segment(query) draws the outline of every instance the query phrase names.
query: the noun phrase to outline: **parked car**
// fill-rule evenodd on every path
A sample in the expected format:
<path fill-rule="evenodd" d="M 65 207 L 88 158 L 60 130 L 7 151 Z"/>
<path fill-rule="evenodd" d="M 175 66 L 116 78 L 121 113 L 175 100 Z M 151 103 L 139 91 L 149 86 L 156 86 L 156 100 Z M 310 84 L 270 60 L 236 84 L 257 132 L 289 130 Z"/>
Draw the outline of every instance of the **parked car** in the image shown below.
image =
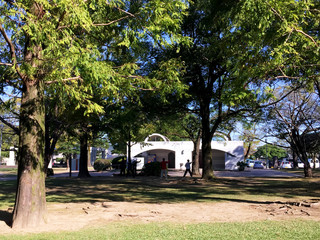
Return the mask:
<path fill-rule="evenodd" d="M 255 161 L 253 167 L 253 169 L 264 169 L 263 163 L 260 161 Z"/>
<path fill-rule="evenodd" d="M 254 160 L 248 159 L 246 161 L 248 167 L 253 167 L 255 162 Z"/>
<path fill-rule="evenodd" d="M 309 163 L 311 168 L 314 168 L 314 160 L 312 159 L 308 159 Z M 315 168 L 319 168 L 319 160 L 317 159 L 315 159 Z"/>
<path fill-rule="evenodd" d="M 287 161 L 282 161 L 280 165 L 280 169 L 287 169 L 292 168 L 292 166 L 291 162 Z"/>
<path fill-rule="evenodd" d="M 298 168 L 304 168 L 304 163 L 299 160 L 298 163 Z"/>
<path fill-rule="evenodd" d="M 298 168 L 304 168 L 304 163 L 299 160 L 298 161 Z M 312 168 L 314 167 L 314 161 L 312 159 L 308 159 L 311 169 Z M 315 168 L 319 168 L 320 166 L 319 160 L 317 158 L 315 161 Z"/>

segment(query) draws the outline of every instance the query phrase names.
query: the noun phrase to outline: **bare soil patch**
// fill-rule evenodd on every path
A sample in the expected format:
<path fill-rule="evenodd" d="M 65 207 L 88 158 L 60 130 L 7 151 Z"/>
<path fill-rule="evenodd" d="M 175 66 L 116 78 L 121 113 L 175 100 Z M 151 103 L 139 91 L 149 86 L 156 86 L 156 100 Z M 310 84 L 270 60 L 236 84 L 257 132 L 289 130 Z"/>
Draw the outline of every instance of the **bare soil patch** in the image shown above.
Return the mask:
<path fill-rule="evenodd" d="M 22 232 L 30 232 L 34 233 L 41 232 L 75 231 L 83 228 L 102 225 L 106 225 L 111 222 L 132 221 L 135 223 L 160 222 L 189 223 L 214 222 L 241 222 L 265 220 L 289 220 L 294 218 L 298 218 L 308 220 L 320 220 L 320 202 L 316 201 L 304 201 L 291 203 L 277 202 L 273 203 L 259 204 L 233 202 L 213 203 L 201 203 L 195 202 L 168 204 L 154 204 L 126 202 L 106 202 L 84 203 L 48 204 L 48 224 L 43 225 L 32 229 L 26 229 Z M 21 233 L 22 231 L 16 231 L 10 228 L 3 218 L 0 222 L 1 234 Z"/>

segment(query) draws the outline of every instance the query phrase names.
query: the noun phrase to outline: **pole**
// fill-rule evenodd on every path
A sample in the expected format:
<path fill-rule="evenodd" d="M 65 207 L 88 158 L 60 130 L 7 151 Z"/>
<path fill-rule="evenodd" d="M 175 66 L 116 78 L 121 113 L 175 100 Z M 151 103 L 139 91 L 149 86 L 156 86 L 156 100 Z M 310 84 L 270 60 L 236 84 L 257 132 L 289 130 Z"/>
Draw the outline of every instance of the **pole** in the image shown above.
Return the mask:
<path fill-rule="evenodd" d="M 2 123 L 0 126 L 0 162 L 2 162 L 1 150 L 2 146 L 2 133 L 4 125 Z"/>

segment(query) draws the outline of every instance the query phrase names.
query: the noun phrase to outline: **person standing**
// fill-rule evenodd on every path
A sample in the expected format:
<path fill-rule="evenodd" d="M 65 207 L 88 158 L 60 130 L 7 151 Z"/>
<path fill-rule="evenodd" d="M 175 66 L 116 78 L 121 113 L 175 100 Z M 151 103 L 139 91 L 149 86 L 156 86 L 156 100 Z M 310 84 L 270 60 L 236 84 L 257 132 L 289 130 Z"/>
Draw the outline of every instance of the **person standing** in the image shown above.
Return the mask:
<path fill-rule="evenodd" d="M 189 173 L 192 178 L 192 173 L 190 169 L 191 169 L 191 164 L 192 164 L 188 158 L 186 165 L 185 163 L 186 170 L 185 171 L 185 172 L 183 176 L 184 178 L 186 175 L 188 171 Z"/>
<path fill-rule="evenodd" d="M 137 174 L 137 164 L 142 161 L 140 160 L 138 161 L 135 157 L 132 162 L 132 173 L 134 178 Z"/>
<path fill-rule="evenodd" d="M 161 168 L 160 179 L 161 177 L 161 180 L 164 175 L 166 180 L 167 178 L 168 169 L 167 166 L 168 162 L 167 160 L 166 162 L 164 157 L 161 163 L 160 162 Z"/>
<path fill-rule="evenodd" d="M 125 176 L 126 162 L 125 158 L 124 157 L 120 163 L 120 176 Z"/>
<path fill-rule="evenodd" d="M 133 175 L 132 165 L 132 161 L 130 158 L 127 162 L 127 170 L 126 177 L 128 177 L 131 173 L 131 176 L 135 177 Z"/>

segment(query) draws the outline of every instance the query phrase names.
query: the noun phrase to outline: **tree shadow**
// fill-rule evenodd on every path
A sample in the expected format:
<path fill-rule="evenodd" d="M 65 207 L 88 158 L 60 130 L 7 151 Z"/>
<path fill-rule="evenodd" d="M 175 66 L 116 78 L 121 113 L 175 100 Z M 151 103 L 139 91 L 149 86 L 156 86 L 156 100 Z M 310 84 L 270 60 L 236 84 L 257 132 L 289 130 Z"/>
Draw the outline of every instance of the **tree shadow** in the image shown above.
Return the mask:
<path fill-rule="evenodd" d="M 12 213 L 8 211 L 0 210 L 0 221 L 2 221 L 6 223 L 10 228 L 12 224 Z"/>
<path fill-rule="evenodd" d="M 77 179 L 54 179 L 47 182 L 47 201 L 52 202 L 77 202 L 116 201 L 125 201 L 151 203 L 169 203 L 187 201 L 196 201 L 200 202 L 205 201 L 228 201 L 261 204 L 267 204 L 274 203 L 273 199 L 280 197 L 288 200 L 293 200 L 299 197 L 315 198 L 319 196 L 319 191 L 318 182 L 307 182 L 295 179 L 293 182 L 287 179 L 262 179 L 256 178 L 234 179 L 219 178 L 208 182 L 193 178 L 186 179 L 178 178 L 172 178 L 168 181 L 160 181 L 159 178 L 140 177 L 136 178 L 122 178 L 97 177 L 85 180 Z M 264 200 L 263 196 L 267 197 Z"/>

